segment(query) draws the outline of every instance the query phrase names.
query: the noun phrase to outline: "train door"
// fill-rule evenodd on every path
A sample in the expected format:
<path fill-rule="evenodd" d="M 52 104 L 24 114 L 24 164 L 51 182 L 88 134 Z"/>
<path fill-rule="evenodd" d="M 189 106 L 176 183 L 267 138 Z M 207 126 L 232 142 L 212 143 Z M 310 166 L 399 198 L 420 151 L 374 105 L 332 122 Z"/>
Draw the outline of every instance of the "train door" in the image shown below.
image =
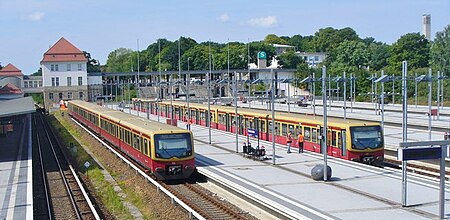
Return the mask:
<path fill-rule="evenodd" d="M 245 134 L 244 133 L 245 126 L 245 122 L 243 116 L 241 115 L 238 116 L 239 133 L 241 135 Z"/>
<path fill-rule="evenodd" d="M 196 122 L 194 123 L 198 124 L 202 124 L 200 122 L 200 113 L 198 109 L 195 109 L 195 118 Z"/>
<path fill-rule="evenodd" d="M 340 135 L 341 133 L 340 137 L 341 143 L 340 147 L 341 145 L 342 156 L 345 157 L 346 157 L 347 153 L 346 144 L 347 146 L 346 141 L 346 131 L 344 128 L 342 131 L 341 129 Z"/>
<path fill-rule="evenodd" d="M 225 115 L 225 124 L 226 128 L 225 130 L 229 132 L 231 131 L 231 124 L 230 115 L 231 114 L 227 113 Z"/>

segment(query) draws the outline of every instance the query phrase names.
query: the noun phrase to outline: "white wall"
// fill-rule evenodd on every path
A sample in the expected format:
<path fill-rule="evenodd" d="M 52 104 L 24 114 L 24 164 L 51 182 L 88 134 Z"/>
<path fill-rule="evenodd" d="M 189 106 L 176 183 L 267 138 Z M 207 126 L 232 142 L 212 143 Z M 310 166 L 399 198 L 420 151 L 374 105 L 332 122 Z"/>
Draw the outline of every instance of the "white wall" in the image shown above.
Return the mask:
<path fill-rule="evenodd" d="M 46 62 L 41 64 L 42 69 L 43 81 L 43 87 L 52 87 L 52 82 L 51 77 L 59 77 L 59 86 L 67 86 L 67 77 L 72 77 L 72 86 L 78 86 L 78 77 L 82 77 L 82 84 L 87 86 L 87 76 L 86 63 L 82 62 Z M 58 71 L 51 71 L 51 65 L 55 65 L 58 64 Z M 71 71 L 67 71 L 67 64 L 71 64 Z M 82 70 L 78 72 L 78 64 L 82 64 Z"/>
<path fill-rule="evenodd" d="M 99 85 L 103 84 L 102 77 L 103 76 L 88 76 L 87 79 L 88 85 Z"/>

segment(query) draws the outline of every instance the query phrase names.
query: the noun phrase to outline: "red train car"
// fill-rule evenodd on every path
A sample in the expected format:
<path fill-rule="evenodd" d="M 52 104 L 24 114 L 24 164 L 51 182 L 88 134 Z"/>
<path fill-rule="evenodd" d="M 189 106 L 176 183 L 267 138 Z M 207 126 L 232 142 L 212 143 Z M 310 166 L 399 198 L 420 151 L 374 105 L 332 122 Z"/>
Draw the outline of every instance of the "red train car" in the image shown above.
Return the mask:
<path fill-rule="evenodd" d="M 160 180 L 186 179 L 195 171 L 194 148 L 193 136 L 191 132 L 180 128 L 152 121 L 147 120 L 121 112 L 109 109 L 91 103 L 75 100 L 68 102 L 69 114 L 77 120 L 133 158 L 137 162 L 145 167 Z"/>

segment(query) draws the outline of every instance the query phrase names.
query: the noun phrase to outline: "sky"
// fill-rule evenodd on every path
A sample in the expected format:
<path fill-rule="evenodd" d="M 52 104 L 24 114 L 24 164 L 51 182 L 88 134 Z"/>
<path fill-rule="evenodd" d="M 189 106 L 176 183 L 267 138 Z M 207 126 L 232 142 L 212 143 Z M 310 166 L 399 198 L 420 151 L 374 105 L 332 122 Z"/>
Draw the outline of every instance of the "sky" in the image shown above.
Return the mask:
<path fill-rule="evenodd" d="M 337 28 L 352 27 L 361 38 L 372 37 L 379 41 L 391 44 L 406 33 L 422 32 L 422 14 L 431 14 L 431 24 L 432 40 L 437 31 L 442 31 L 450 22 L 450 0 L 444 0 L 330 0 L 314 1 L 292 0 L 267 1 L 231 0 L 170 0 L 162 1 L 140 0 L 127 1 L 105 0 L 0 0 L 0 61 L 2 66 L 12 63 L 26 75 L 37 71 L 43 56 L 50 46 L 62 37 L 66 38 L 81 50 L 90 52 L 92 57 L 99 60 L 101 64 L 105 64 L 109 53 L 118 48 L 123 47 L 137 50 L 137 43 L 139 39 L 139 50 L 144 49 L 158 39 L 163 38 L 173 41 L 181 36 L 190 37 L 198 42 L 211 41 L 225 43 L 229 40 L 242 42 L 263 40 L 266 35 L 275 34 L 279 36 L 312 35 L 321 28 L 330 27 Z"/>

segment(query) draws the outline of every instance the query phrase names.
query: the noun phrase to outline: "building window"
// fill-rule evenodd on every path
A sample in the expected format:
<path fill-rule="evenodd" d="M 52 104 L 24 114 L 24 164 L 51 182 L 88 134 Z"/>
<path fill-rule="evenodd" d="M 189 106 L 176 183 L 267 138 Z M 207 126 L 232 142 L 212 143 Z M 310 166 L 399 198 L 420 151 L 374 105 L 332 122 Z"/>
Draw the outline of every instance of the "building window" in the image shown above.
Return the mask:
<path fill-rule="evenodd" d="M 28 88 L 28 81 L 24 81 L 24 88 Z"/>
<path fill-rule="evenodd" d="M 73 97 L 72 92 L 68 92 L 68 96 L 67 94 L 68 99 L 72 99 Z"/>
<path fill-rule="evenodd" d="M 59 86 L 59 77 L 55 77 L 56 81 L 55 79 L 56 83 L 56 86 Z"/>
<path fill-rule="evenodd" d="M 71 64 L 67 64 L 67 71 L 71 71 Z"/>
<path fill-rule="evenodd" d="M 59 71 L 59 69 L 58 64 L 53 65 L 55 66 L 55 71 Z"/>
<path fill-rule="evenodd" d="M 51 77 L 52 87 L 56 86 L 55 85 L 55 77 Z"/>
<path fill-rule="evenodd" d="M 71 86 L 72 84 L 71 79 L 73 78 L 71 77 L 67 77 L 67 86 Z"/>
<path fill-rule="evenodd" d="M 79 99 L 82 100 L 83 100 L 83 92 L 79 92 Z"/>
<path fill-rule="evenodd" d="M 78 77 L 78 86 L 82 86 L 82 77 Z"/>
<path fill-rule="evenodd" d="M 59 93 L 59 99 L 62 100 L 63 98 L 63 93 Z"/>
<path fill-rule="evenodd" d="M 314 59 L 315 61 L 319 61 L 319 56 L 315 56 Z"/>
<path fill-rule="evenodd" d="M 51 64 L 51 69 L 49 70 L 54 71 L 54 66 L 55 65 Z"/>
<path fill-rule="evenodd" d="M 82 64 L 78 64 L 78 71 L 82 71 Z"/>
<path fill-rule="evenodd" d="M 49 93 L 49 99 L 52 100 L 53 100 L 54 96 L 53 98 L 53 93 Z"/>
<path fill-rule="evenodd" d="M 38 82 L 37 81 L 33 81 L 33 86 L 32 87 L 38 87 Z M 40 84 L 42 84 L 42 82 L 39 82 Z M 31 84 L 30 84 L 31 85 Z M 30 86 L 31 87 L 31 86 Z"/>
<path fill-rule="evenodd" d="M 39 81 L 39 87 L 42 87 L 42 81 Z"/>

